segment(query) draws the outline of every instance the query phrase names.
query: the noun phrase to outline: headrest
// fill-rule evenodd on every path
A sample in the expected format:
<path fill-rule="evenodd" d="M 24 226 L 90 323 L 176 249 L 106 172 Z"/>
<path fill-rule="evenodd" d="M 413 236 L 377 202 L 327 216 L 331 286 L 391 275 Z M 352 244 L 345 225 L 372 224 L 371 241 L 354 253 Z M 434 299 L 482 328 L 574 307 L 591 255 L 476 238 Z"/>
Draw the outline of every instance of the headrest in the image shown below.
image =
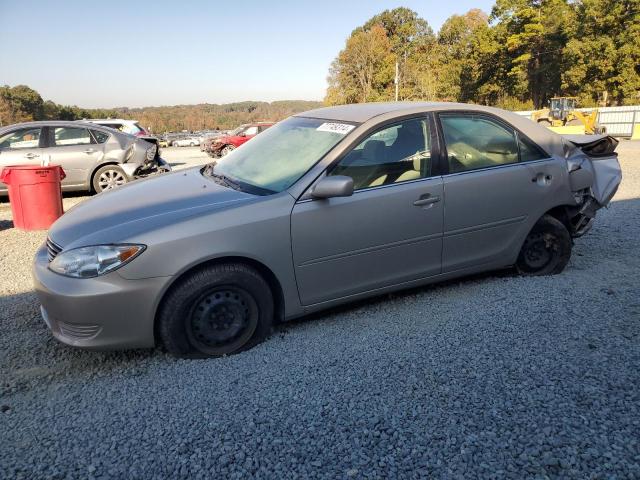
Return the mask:
<path fill-rule="evenodd" d="M 364 158 L 376 158 L 380 159 L 384 155 L 384 151 L 386 147 L 385 142 L 378 140 L 369 140 L 364 144 L 362 156 Z"/>

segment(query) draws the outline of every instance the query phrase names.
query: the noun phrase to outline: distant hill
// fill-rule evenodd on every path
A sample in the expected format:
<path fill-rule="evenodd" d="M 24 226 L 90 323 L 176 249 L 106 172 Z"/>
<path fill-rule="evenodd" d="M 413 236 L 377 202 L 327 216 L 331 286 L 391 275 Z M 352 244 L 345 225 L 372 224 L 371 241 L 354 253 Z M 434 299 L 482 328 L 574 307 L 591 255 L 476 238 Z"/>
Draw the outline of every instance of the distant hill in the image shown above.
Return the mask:
<path fill-rule="evenodd" d="M 11 86 L 0 86 L 0 126 L 26 121 L 39 120 L 76 120 L 86 118 L 121 118 L 138 120 L 142 125 L 155 133 L 171 131 L 213 129 L 231 129 L 243 123 L 258 121 L 279 121 L 293 114 L 323 106 L 323 102 L 298 100 L 287 100 L 270 102 L 250 101 L 222 104 L 203 104 L 132 108 L 122 107 L 110 109 L 88 109 L 75 106 L 66 106 L 57 104 L 49 100 L 45 102 L 38 92 L 25 85 Z"/>
<path fill-rule="evenodd" d="M 206 104 L 169 106 L 138 108 L 119 108 L 115 110 L 119 116 L 138 120 L 145 127 L 156 133 L 171 131 L 213 129 L 231 129 L 243 123 L 258 121 L 278 121 L 297 113 L 323 106 L 323 102 L 293 100 L 267 102 L 249 101 L 225 104 Z"/>

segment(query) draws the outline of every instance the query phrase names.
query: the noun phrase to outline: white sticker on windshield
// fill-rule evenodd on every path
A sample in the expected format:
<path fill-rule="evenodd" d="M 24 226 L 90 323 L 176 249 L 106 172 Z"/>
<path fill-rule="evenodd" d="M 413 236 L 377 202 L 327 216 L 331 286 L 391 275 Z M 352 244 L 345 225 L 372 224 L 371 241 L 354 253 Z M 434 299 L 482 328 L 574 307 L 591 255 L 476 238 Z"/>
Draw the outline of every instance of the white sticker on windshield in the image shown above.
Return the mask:
<path fill-rule="evenodd" d="M 343 135 L 345 135 L 355 128 L 354 125 L 339 123 L 324 123 L 315 130 L 319 131 L 323 131 L 337 133 Z"/>

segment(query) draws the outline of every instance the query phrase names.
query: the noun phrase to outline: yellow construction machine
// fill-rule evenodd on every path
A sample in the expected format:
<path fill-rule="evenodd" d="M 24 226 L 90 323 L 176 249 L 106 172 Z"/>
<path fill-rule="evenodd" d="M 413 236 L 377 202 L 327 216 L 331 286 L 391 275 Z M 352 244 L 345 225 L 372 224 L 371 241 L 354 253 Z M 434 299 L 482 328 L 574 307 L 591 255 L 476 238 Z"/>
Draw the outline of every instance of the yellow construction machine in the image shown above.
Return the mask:
<path fill-rule="evenodd" d="M 594 109 L 589 112 L 584 112 L 577 110 L 577 99 L 574 97 L 553 97 L 549 103 L 549 108 L 542 109 L 534 111 L 531 116 L 532 120 L 559 132 L 567 130 L 559 127 L 576 127 L 580 129 L 584 128 L 584 134 L 596 134 L 605 133 L 605 128 L 601 126 L 597 123 L 598 110 Z M 571 133 L 567 131 L 563 133 Z"/>

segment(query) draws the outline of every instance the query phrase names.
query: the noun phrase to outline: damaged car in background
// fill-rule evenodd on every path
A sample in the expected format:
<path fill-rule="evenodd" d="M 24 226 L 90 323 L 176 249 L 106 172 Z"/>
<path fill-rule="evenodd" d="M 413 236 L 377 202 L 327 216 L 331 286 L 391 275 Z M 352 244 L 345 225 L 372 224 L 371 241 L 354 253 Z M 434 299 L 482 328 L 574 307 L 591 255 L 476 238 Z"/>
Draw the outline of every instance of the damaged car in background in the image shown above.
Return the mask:
<path fill-rule="evenodd" d="M 170 166 L 160 157 L 156 139 L 141 138 L 110 128 L 84 121 L 48 121 L 23 123 L 0 128 L 0 168 L 15 165 L 61 165 L 67 177 L 62 181 L 62 190 L 67 191 L 93 191 L 98 193 L 126 184 L 132 180 L 170 171 Z M 6 194 L 6 186 L 0 182 L 0 194 Z"/>
<path fill-rule="evenodd" d="M 371 103 L 324 108 L 301 113 L 284 120 L 214 163 L 140 182 L 84 202 L 57 220 L 36 256 L 33 271 L 43 318 L 56 338 L 69 345 L 91 348 L 125 348 L 161 346 L 179 356 L 222 356 L 248 349 L 269 335 L 272 325 L 353 300 L 509 266 L 522 275 L 558 275 L 569 263 L 573 241 L 591 229 L 597 210 L 608 205 L 622 178 L 615 148 L 618 142 L 605 135 L 567 139 L 514 113 L 483 106 L 446 103 Z"/>

